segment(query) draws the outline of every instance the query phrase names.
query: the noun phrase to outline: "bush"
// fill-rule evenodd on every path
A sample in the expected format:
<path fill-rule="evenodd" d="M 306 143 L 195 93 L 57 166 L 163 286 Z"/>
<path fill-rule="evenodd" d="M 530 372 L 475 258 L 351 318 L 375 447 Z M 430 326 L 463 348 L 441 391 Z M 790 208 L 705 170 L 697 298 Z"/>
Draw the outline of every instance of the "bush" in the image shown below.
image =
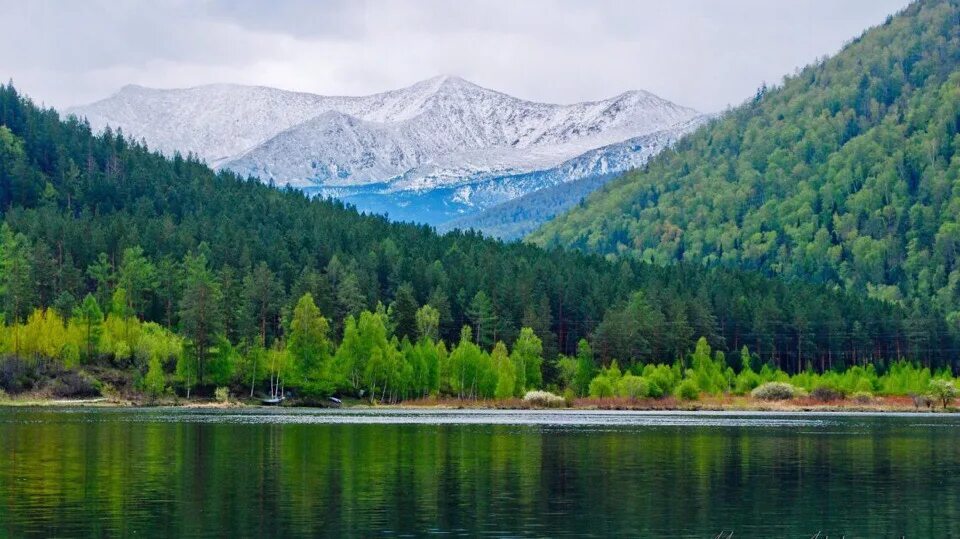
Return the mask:
<path fill-rule="evenodd" d="M 215 391 L 215 397 L 216 401 L 224 403 L 229 402 L 230 396 L 229 392 L 229 388 L 225 387 L 218 387 Z"/>
<path fill-rule="evenodd" d="M 21 359 L 14 357 L 9 357 L 0 361 L 0 389 L 10 394 L 16 394 L 33 389 L 39 377 L 37 370 Z"/>
<path fill-rule="evenodd" d="M 61 375 L 53 382 L 51 392 L 53 396 L 60 398 L 84 398 L 97 397 L 101 395 L 99 384 L 94 380 L 84 375 L 74 372 L 66 372 Z"/>
<path fill-rule="evenodd" d="M 2 389 L 0 389 L 0 403 L 9 399 L 9 397 L 6 392 Z"/>
<path fill-rule="evenodd" d="M 930 408 L 933 402 L 930 396 L 912 393 L 909 394 L 916 408 Z"/>
<path fill-rule="evenodd" d="M 873 394 L 869 392 L 863 391 L 856 391 L 851 397 L 854 401 L 860 404 L 868 404 L 873 402 L 874 398 Z"/>
<path fill-rule="evenodd" d="M 662 387 L 658 383 L 654 381 L 648 381 L 647 395 L 652 398 L 661 399 L 664 395 L 664 391 Z"/>
<path fill-rule="evenodd" d="M 796 388 L 790 384 L 783 382 L 769 382 L 759 386 L 751 392 L 751 396 L 756 399 L 765 400 L 788 400 L 793 398 L 796 394 Z"/>
<path fill-rule="evenodd" d="M 577 398 L 577 393 L 571 388 L 566 388 L 563 393 L 563 397 L 565 402 L 568 407 L 573 405 Z"/>
<path fill-rule="evenodd" d="M 688 379 L 682 381 L 677 387 L 675 391 L 677 398 L 684 400 L 698 400 L 700 392 L 699 388 L 695 381 Z"/>
<path fill-rule="evenodd" d="M 524 395 L 523 400 L 527 404 L 538 407 L 551 408 L 561 408 L 566 406 L 566 400 L 562 397 L 546 391 L 536 391 L 529 391 Z"/>
<path fill-rule="evenodd" d="M 842 400 L 844 396 L 842 392 L 832 387 L 825 385 L 820 385 L 811 390 L 810 397 L 819 402 L 826 402 L 838 400 Z"/>
<path fill-rule="evenodd" d="M 929 386 L 929 390 L 932 398 L 941 402 L 945 409 L 957 396 L 958 392 L 956 387 L 951 381 L 942 379 L 935 379 L 930 381 Z"/>
<path fill-rule="evenodd" d="M 761 384 L 760 376 L 752 370 L 743 370 L 736 378 L 734 385 L 734 391 L 736 394 L 743 395 L 750 392 Z"/>
<path fill-rule="evenodd" d="M 608 378 L 604 375 L 599 375 L 590 382 L 589 389 L 589 393 L 591 397 L 603 399 L 613 396 L 614 392 L 613 386 Z"/>
<path fill-rule="evenodd" d="M 647 381 L 642 377 L 629 374 L 625 374 L 619 381 L 617 385 L 617 393 L 619 397 L 629 398 L 634 400 L 648 396 L 649 389 Z"/>

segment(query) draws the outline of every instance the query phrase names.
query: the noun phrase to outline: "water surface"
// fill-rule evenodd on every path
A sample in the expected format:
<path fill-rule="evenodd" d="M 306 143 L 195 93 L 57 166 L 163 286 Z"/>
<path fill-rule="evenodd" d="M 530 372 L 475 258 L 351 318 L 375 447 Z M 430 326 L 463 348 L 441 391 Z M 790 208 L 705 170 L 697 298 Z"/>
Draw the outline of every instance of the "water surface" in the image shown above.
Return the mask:
<path fill-rule="evenodd" d="M 0 536 L 348 536 L 443 535 L 715 537 L 725 530 L 737 537 L 885 536 L 960 537 L 960 417 L 944 415 L 829 415 L 752 413 L 682 413 L 369 410 L 5 409 L 0 408 Z"/>

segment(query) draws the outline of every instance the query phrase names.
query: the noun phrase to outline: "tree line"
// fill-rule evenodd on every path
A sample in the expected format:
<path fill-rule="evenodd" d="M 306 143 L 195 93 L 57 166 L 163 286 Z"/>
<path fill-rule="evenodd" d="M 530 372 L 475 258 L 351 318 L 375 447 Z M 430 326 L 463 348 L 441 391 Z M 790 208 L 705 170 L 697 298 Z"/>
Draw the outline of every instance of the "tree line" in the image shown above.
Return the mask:
<path fill-rule="evenodd" d="M 729 111 L 653 159 L 647 166 L 608 183 L 581 205 L 535 232 L 531 238 L 540 245 L 572 247 L 616 257 L 631 257 L 662 264 L 684 261 L 707 266 L 723 265 L 757 270 L 769 275 L 821 283 L 897 303 L 912 311 L 931 303 L 956 331 L 960 326 L 960 166 L 960 4 L 954 0 L 914 1 L 902 12 L 850 42 L 840 53 L 797 71 L 777 87 L 762 87 L 752 99 Z"/>
<path fill-rule="evenodd" d="M 156 326 L 184 340 L 207 384 L 205 367 L 223 342 L 239 350 L 286 348 L 296 303 L 307 293 L 327 321 L 330 342 L 343 342 L 364 317 L 382 311 L 383 325 L 399 343 L 420 341 L 416 314 L 427 305 L 437 313 L 435 342 L 461 343 L 463 326 L 471 326 L 472 344 L 492 355 L 498 342 L 513 344 L 527 331 L 541 341 L 544 384 L 556 383 L 558 357 L 574 355 L 582 339 L 592 343 L 597 365 L 669 362 L 689 355 L 702 335 L 714 350 L 735 351 L 746 344 L 761 361 L 792 372 L 833 369 L 910 358 L 935 369 L 953 365 L 956 340 L 938 310 L 911 309 L 822 286 L 766 278 L 756 273 L 691 265 L 667 267 L 489 239 L 472 232 L 454 231 L 441 236 L 427 226 L 390 222 L 381 216 L 365 215 L 334 200 L 321 200 L 210 168 L 190 156 L 165 157 L 118 132 L 92 133 L 87 122 L 38 107 L 8 85 L 0 87 L 0 205 L 4 225 L 0 237 L 0 299 L 7 327 L 22 324 L 37 310 L 67 318 L 92 299 L 105 312 L 124 306 L 123 319 Z M 130 352 L 108 348 L 94 360 L 103 364 L 129 364 Z M 394 361 L 388 353 L 378 361 Z"/>

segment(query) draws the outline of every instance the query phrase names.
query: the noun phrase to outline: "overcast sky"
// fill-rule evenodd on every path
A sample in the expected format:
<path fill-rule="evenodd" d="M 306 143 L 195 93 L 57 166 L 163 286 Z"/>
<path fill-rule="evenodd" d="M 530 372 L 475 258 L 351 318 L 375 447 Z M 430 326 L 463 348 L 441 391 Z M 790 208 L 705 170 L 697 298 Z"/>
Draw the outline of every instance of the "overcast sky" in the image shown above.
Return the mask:
<path fill-rule="evenodd" d="M 632 89 L 645 89 L 678 103 L 711 112 L 742 101 L 763 82 L 776 83 L 785 75 L 823 55 L 835 53 L 845 42 L 909 3 L 904 0 L 618 0 L 602 1 L 531 0 L 369 0 L 163 0 L 148 2 L 117 0 L 88 1 L 0 0 L 4 22 L 0 34 L 0 75 L 37 100 L 58 107 L 90 102 L 108 96 L 127 83 L 166 88 L 225 82 L 263 85 L 324 94 L 358 95 L 396 88 L 440 74 L 455 74 L 479 84 L 528 99 L 564 103 L 608 97 Z"/>

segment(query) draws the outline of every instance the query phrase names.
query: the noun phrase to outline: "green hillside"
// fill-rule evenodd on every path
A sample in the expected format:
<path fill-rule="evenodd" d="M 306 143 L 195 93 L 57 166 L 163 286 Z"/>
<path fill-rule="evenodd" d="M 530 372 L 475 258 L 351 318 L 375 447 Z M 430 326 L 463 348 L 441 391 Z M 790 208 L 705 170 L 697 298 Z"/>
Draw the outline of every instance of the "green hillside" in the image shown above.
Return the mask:
<path fill-rule="evenodd" d="M 713 349 L 738 354 L 747 345 L 757 365 L 768 362 L 794 372 L 809 366 L 821 369 L 907 358 L 936 367 L 953 365 L 955 342 L 938 314 L 899 307 L 815 285 L 764 278 L 759 273 L 683 264 L 665 267 L 629 260 L 614 263 L 594 255 L 491 240 L 471 233 L 436 234 L 432 229 L 361 214 L 349 207 L 212 170 L 193 158 L 166 158 L 117 133 L 93 134 L 84 122 L 38 108 L 9 86 L 0 86 L 0 302 L 0 387 L 21 389 L 35 370 L 52 366 L 123 369 L 145 385 L 172 383 L 181 391 L 195 385 L 265 385 L 265 366 L 294 361 L 287 387 L 310 383 L 318 391 L 390 388 L 392 399 L 411 394 L 422 362 L 420 343 L 427 338 L 427 350 L 445 340 L 451 360 L 489 369 L 509 346 L 544 363 L 527 379 L 560 384 L 559 354 L 576 354 L 582 338 L 590 340 L 599 363 L 617 359 L 626 367 L 686 358 L 702 335 Z M 434 379 L 432 389 L 464 395 L 463 379 L 446 372 L 445 384 Z"/>
<path fill-rule="evenodd" d="M 640 170 L 613 181 L 576 208 L 530 235 L 530 241 L 545 246 L 566 246 L 615 257 L 645 260 L 665 264 L 677 261 L 755 269 L 769 274 L 841 286 L 848 290 L 910 305 L 931 300 L 954 322 L 960 315 L 960 22 L 960 3 L 955 0 L 920 1 L 849 43 L 839 54 L 804 68 L 776 88 L 761 88 L 754 98 L 696 132 Z"/>

